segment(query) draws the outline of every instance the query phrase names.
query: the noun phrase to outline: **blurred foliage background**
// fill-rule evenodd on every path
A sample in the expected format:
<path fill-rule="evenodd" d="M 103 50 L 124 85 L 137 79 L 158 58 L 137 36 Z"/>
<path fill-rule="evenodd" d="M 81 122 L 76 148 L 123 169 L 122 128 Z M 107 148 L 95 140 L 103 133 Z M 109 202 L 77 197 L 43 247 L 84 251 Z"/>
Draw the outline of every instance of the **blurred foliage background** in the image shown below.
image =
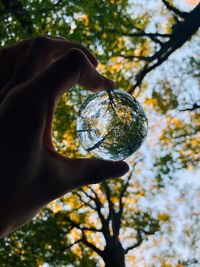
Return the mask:
<path fill-rule="evenodd" d="M 2 47 L 30 37 L 41 35 L 58 35 L 82 43 L 91 49 L 99 61 L 98 70 L 117 82 L 118 88 L 128 91 L 141 101 L 149 117 L 149 132 L 147 140 L 140 150 L 127 160 L 130 166 L 130 172 L 125 177 L 82 188 L 67 194 L 51 203 L 44 209 L 28 224 L 19 230 L 0 240 L 0 266 L 4 267 L 17 266 L 21 267 L 48 266 L 79 266 L 90 267 L 94 266 L 119 267 L 128 266 L 167 267 L 200 266 L 200 230 L 199 209 L 200 193 L 199 166 L 200 152 L 200 130 L 199 55 L 199 24 L 200 6 L 199 1 L 141 0 L 84 0 L 0 0 L 0 43 Z M 55 148 L 66 157 L 89 157 L 81 147 L 76 136 L 76 115 L 81 104 L 90 93 L 82 88 L 76 87 L 65 93 L 58 104 L 53 121 L 53 140 Z"/>

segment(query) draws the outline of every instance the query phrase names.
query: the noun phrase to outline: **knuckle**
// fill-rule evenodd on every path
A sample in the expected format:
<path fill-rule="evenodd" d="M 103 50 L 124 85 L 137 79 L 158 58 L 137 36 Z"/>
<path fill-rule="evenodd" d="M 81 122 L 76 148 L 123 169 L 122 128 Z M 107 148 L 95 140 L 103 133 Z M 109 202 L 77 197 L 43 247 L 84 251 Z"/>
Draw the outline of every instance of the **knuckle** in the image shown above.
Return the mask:
<path fill-rule="evenodd" d="M 86 60 L 86 56 L 85 56 L 84 52 L 83 52 L 78 48 L 72 48 L 68 51 L 67 55 L 68 53 L 68 58 L 72 59 L 74 61 L 72 62 L 76 62 L 80 63 L 85 61 Z"/>
<path fill-rule="evenodd" d="M 39 35 L 41 36 L 38 36 L 33 39 L 33 43 L 32 43 L 35 49 L 36 48 L 40 49 L 45 46 L 46 46 L 47 43 L 49 43 L 49 39 L 48 37 L 44 35 Z"/>
<path fill-rule="evenodd" d="M 75 48 L 79 49 L 84 52 L 87 52 L 87 49 L 83 44 L 75 42 L 74 45 Z"/>
<path fill-rule="evenodd" d="M 61 64 L 62 64 L 63 68 L 64 66 L 65 68 L 66 64 L 70 66 L 71 71 L 76 71 L 81 69 L 86 65 L 87 59 L 85 54 L 80 49 L 76 48 L 71 48 L 64 57 Z"/>

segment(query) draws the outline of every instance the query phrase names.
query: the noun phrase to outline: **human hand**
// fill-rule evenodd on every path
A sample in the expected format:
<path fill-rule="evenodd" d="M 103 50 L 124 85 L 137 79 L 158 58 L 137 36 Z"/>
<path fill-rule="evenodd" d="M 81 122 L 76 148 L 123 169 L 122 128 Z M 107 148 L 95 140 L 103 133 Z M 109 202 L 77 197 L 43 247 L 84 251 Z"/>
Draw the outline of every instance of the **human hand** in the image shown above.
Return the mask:
<path fill-rule="evenodd" d="M 100 182 L 111 177 L 118 177 L 128 172 L 128 166 L 124 161 L 115 162 L 96 159 L 68 159 L 58 154 L 54 149 L 51 138 L 51 127 L 54 110 L 60 96 L 67 90 L 76 84 L 82 85 L 93 91 L 113 89 L 114 85 L 112 81 L 96 72 L 97 61 L 88 49 L 81 45 L 59 37 L 40 36 L 0 50 L 0 71 L 1 75 L 0 82 L 0 238 L 15 230 L 30 220 L 43 207 L 51 201 L 74 189 L 84 185 Z"/>

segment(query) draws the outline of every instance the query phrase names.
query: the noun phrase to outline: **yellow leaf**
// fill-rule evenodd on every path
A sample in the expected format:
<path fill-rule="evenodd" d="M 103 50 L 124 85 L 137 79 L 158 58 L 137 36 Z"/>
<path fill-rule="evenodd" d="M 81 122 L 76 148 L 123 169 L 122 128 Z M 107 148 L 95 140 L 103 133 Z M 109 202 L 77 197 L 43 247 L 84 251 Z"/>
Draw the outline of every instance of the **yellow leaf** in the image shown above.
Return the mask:
<path fill-rule="evenodd" d="M 171 124 L 172 123 L 176 125 L 176 127 L 181 127 L 182 126 L 182 122 L 178 119 L 176 118 L 172 118 L 171 120 Z"/>
<path fill-rule="evenodd" d="M 145 102 L 146 105 L 152 105 L 150 106 L 156 105 L 157 101 L 153 98 L 148 98 Z"/>
<path fill-rule="evenodd" d="M 168 214 L 166 213 L 159 213 L 158 216 L 159 220 L 162 221 L 169 221 L 169 217 L 170 218 Z"/>
<path fill-rule="evenodd" d="M 53 206 L 53 213 L 55 213 L 59 212 L 62 208 L 60 204 L 58 203 L 54 203 Z"/>
<path fill-rule="evenodd" d="M 79 219 L 79 217 L 77 213 L 72 213 L 70 216 L 71 220 L 77 222 Z"/>
<path fill-rule="evenodd" d="M 105 33 L 106 32 L 102 33 L 102 39 L 106 39 L 107 38 L 107 34 Z"/>
<path fill-rule="evenodd" d="M 162 267 L 174 267 L 172 265 L 164 262 L 162 263 Z"/>

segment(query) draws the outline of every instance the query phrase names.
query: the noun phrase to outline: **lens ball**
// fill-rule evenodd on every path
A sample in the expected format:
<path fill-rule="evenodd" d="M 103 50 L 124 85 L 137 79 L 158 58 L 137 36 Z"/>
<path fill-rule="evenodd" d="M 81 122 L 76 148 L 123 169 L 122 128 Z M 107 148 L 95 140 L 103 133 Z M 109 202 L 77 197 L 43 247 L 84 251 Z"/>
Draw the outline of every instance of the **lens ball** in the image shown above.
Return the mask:
<path fill-rule="evenodd" d="M 82 146 L 95 157 L 110 160 L 122 160 L 133 154 L 142 144 L 147 134 L 148 128 L 148 122 L 144 110 L 137 100 L 129 94 L 120 90 L 104 91 L 93 95 L 87 99 L 82 105 L 78 113 L 77 120 L 77 135 Z"/>

